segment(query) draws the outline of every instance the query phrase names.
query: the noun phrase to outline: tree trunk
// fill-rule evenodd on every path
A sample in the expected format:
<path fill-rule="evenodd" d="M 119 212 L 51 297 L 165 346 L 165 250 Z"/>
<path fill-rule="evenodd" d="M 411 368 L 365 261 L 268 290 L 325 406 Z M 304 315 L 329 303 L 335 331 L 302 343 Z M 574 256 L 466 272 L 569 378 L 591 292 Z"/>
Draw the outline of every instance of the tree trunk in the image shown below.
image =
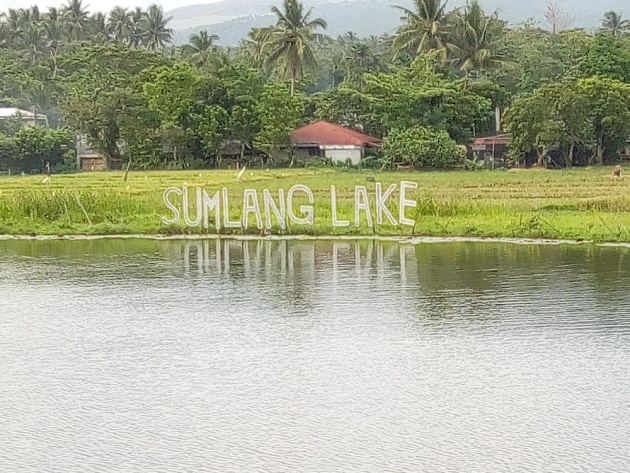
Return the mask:
<path fill-rule="evenodd" d="M 565 164 L 567 168 L 568 168 L 572 167 L 573 163 L 573 159 L 575 148 L 575 143 L 571 143 L 567 154 L 565 157 Z"/>
<path fill-rule="evenodd" d="M 295 75 L 295 71 L 293 70 L 292 72 L 290 90 L 290 95 L 292 96 L 294 95 L 296 78 Z"/>
<path fill-rule="evenodd" d="M 602 141 L 599 141 L 597 147 L 597 164 L 599 165 L 603 165 L 603 161 L 605 148 L 601 142 Z"/>
<path fill-rule="evenodd" d="M 547 153 L 547 151 L 546 147 L 537 148 L 538 159 L 537 162 L 537 166 L 542 167 L 544 166 L 544 159 Z"/>
<path fill-rule="evenodd" d="M 498 104 L 495 108 L 495 124 L 496 134 L 501 133 L 502 129 L 501 116 L 501 110 Z"/>

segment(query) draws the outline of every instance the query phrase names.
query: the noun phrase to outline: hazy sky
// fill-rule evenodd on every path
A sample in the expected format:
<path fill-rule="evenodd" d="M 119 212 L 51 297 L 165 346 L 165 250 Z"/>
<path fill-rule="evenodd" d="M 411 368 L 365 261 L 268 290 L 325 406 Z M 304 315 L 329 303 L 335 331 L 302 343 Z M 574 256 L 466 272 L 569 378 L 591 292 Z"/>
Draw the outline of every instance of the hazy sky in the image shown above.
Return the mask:
<path fill-rule="evenodd" d="M 113 6 L 135 7 L 140 6 L 145 7 L 153 3 L 161 4 L 165 10 L 170 10 L 182 6 L 196 4 L 204 4 L 213 3 L 220 0 L 124 0 L 83 0 L 84 5 L 87 5 L 90 12 L 95 11 L 110 11 Z M 9 8 L 24 8 L 36 5 L 43 9 L 49 6 L 59 6 L 68 2 L 66 0 L 0 0 L 0 11 L 4 11 Z"/>

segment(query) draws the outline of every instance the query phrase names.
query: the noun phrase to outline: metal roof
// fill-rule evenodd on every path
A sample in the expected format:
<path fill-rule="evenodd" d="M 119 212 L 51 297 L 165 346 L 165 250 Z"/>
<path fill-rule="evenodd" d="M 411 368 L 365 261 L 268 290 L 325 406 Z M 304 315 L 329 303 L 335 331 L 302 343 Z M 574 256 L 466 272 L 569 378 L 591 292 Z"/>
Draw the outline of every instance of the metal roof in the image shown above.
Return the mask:
<path fill-rule="evenodd" d="M 318 121 L 294 130 L 292 134 L 292 142 L 294 145 L 341 146 L 378 146 L 382 143 L 380 139 L 331 123 L 324 121 Z"/>
<path fill-rule="evenodd" d="M 0 119 L 11 118 L 17 118 L 19 117 L 31 119 L 35 119 L 37 117 L 34 113 L 16 108 L 0 108 Z M 45 117 L 41 113 L 38 117 Z"/>

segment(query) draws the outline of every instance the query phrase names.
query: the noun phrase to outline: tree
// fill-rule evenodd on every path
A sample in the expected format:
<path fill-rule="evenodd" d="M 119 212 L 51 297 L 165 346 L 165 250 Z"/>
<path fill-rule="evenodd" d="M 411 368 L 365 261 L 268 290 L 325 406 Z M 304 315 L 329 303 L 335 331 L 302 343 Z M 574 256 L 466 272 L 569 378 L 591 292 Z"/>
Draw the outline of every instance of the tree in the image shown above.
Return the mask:
<path fill-rule="evenodd" d="M 89 21 L 89 14 L 83 5 L 82 0 L 69 0 L 69 3 L 63 8 L 63 15 L 66 27 L 72 40 L 79 40 L 85 37 L 86 32 Z"/>
<path fill-rule="evenodd" d="M 130 39 L 132 27 L 131 22 L 131 13 L 126 8 L 116 7 L 109 13 L 108 25 L 114 41 L 130 44 Z"/>
<path fill-rule="evenodd" d="M 571 25 L 572 21 L 567 12 L 562 9 L 561 7 L 556 4 L 550 3 L 547 8 L 544 14 L 544 17 L 551 27 L 551 31 L 554 35 L 561 30 L 567 28 Z"/>
<path fill-rule="evenodd" d="M 183 48 L 184 53 L 189 56 L 192 63 L 198 67 L 207 68 L 217 68 L 220 63 L 218 55 L 218 48 L 214 43 L 220 39 L 216 34 L 210 34 L 206 31 L 201 31 L 198 33 L 190 36 L 189 44 L 185 45 Z"/>
<path fill-rule="evenodd" d="M 391 164 L 397 163 L 420 167 L 443 168 L 451 167 L 462 160 L 463 154 L 456 144 L 445 131 L 419 126 L 407 129 L 396 129 L 391 131 L 385 141 L 383 152 L 386 160 Z"/>
<path fill-rule="evenodd" d="M 453 63 L 468 76 L 475 71 L 485 71 L 505 68 L 509 63 L 506 58 L 498 53 L 497 39 L 498 21 L 496 13 L 486 16 L 481 7 L 478 0 L 472 0 L 461 12 L 455 16 L 455 24 L 453 34 Z"/>
<path fill-rule="evenodd" d="M 87 136 L 91 146 L 106 157 L 107 161 L 125 159 L 122 137 L 124 135 L 123 122 L 129 123 L 127 114 L 131 106 L 135 111 L 142 98 L 142 83 L 138 83 L 143 76 L 144 71 L 158 68 L 171 62 L 163 55 L 144 50 L 130 49 L 119 44 L 111 44 L 106 46 L 94 46 L 80 49 L 62 58 L 60 67 L 64 72 L 60 79 L 62 96 L 61 105 L 66 123 L 74 129 Z M 143 117 L 143 113 L 136 113 L 135 117 Z"/>
<path fill-rule="evenodd" d="M 474 125 L 483 122 L 485 116 L 491 114 L 490 101 L 466 89 L 463 81 L 450 80 L 437 70 L 438 53 L 434 52 L 431 56 L 419 56 L 410 66 L 399 69 L 392 73 L 365 74 L 364 80 L 365 84 L 360 92 L 368 104 L 371 116 L 378 122 L 381 134 L 385 135 L 389 130 L 410 128 L 416 126 L 422 126 L 446 130 L 452 138 L 458 141 L 465 141 L 470 138 Z"/>
<path fill-rule="evenodd" d="M 574 151 L 579 147 L 593 150 L 593 157 L 599 165 L 603 163 L 606 150 L 617 152 L 623 147 L 630 133 L 630 85 L 609 78 L 593 77 L 588 79 L 567 80 L 550 84 L 539 89 L 530 96 L 517 100 L 506 115 L 506 129 L 513 134 L 513 148 L 516 153 L 526 153 L 533 150 L 538 150 L 540 164 L 550 149 L 559 149 L 564 152 L 566 166 L 573 164 Z"/>
<path fill-rule="evenodd" d="M 290 137 L 293 130 L 300 124 L 304 111 L 304 98 L 301 94 L 288 91 L 282 85 L 269 83 L 264 85 L 260 99 L 256 105 L 256 112 L 260 121 L 260 130 L 255 134 L 254 143 L 256 147 L 267 152 L 272 159 L 275 153 L 282 149 L 290 149 Z"/>
<path fill-rule="evenodd" d="M 601 31 L 614 37 L 614 38 L 618 38 L 626 34 L 630 25 L 630 21 L 622 19 L 622 15 L 618 13 L 613 11 L 609 11 L 604 14 L 604 19 L 602 23 Z"/>
<path fill-rule="evenodd" d="M 284 0 L 282 11 L 274 6 L 271 11 L 277 16 L 277 24 L 269 36 L 266 45 L 270 49 L 266 59 L 268 64 L 277 66 L 281 78 L 289 78 L 291 83 L 290 92 L 294 95 L 296 82 L 303 77 L 306 69 L 314 67 L 316 63 L 310 43 L 316 36 L 315 30 L 319 28 L 325 29 L 328 24 L 321 18 L 311 19 L 312 8 L 305 12 L 303 4 L 298 0 Z"/>
<path fill-rule="evenodd" d="M 576 73 L 578 77 L 586 78 L 594 76 L 606 77 L 624 82 L 630 82 L 630 53 L 614 38 L 610 36 L 601 34 L 596 36 L 593 44 L 586 55 L 578 61 Z"/>
<path fill-rule="evenodd" d="M 173 30 L 167 27 L 168 23 L 171 18 L 165 18 L 162 7 L 155 5 L 151 5 L 146 12 L 140 23 L 142 30 L 142 43 L 150 50 L 162 49 L 167 44 L 171 42 L 173 35 Z"/>
<path fill-rule="evenodd" d="M 403 23 L 397 30 L 392 47 L 397 54 L 403 51 L 409 51 L 415 55 L 424 53 L 434 50 L 440 51 L 444 59 L 450 47 L 448 40 L 448 28 L 446 22 L 446 4 L 441 0 L 414 0 L 414 11 L 400 6 L 394 7 L 404 12 Z"/>
<path fill-rule="evenodd" d="M 507 112 L 505 117 L 506 129 L 513 135 L 512 152 L 519 157 L 532 151 L 536 151 L 538 156 L 538 165 L 542 166 L 550 150 L 557 149 L 563 152 L 565 159 L 565 164 L 568 168 L 573 165 L 575 150 L 579 147 L 589 147 L 593 137 L 593 127 L 588 115 L 590 104 L 587 98 L 573 81 L 567 80 L 550 84 L 537 90 L 531 96 L 518 99 Z"/>
<path fill-rule="evenodd" d="M 593 126 L 596 162 L 603 165 L 605 151 L 608 146 L 616 153 L 624 146 L 630 134 L 630 85 L 610 78 L 594 77 L 579 80 L 577 84 L 579 90 L 587 100 L 588 106 L 588 117 Z"/>

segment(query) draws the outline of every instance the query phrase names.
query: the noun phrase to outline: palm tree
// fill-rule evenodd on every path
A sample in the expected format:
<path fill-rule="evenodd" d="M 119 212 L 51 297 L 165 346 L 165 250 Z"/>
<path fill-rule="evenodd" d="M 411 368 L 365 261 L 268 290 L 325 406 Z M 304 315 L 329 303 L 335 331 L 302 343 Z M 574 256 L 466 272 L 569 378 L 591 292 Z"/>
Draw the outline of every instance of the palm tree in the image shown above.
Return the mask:
<path fill-rule="evenodd" d="M 267 65 L 266 46 L 273 31 L 273 27 L 265 27 L 263 28 L 252 28 L 248 34 L 248 38 L 244 41 L 250 50 L 252 65 L 253 67 L 264 71 Z"/>
<path fill-rule="evenodd" d="M 130 14 L 130 26 L 129 37 L 128 42 L 129 46 L 136 48 L 143 44 L 144 33 L 143 27 L 143 23 L 145 15 L 141 7 L 136 7 Z"/>
<path fill-rule="evenodd" d="M 4 14 L 0 14 L 0 48 L 4 48 L 8 46 L 10 41 L 11 33 L 8 26 L 5 22 L 2 21 L 3 16 L 2 15 Z"/>
<path fill-rule="evenodd" d="M 608 11 L 610 12 L 605 13 L 602 23 L 601 31 L 608 33 L 617 38 L 623 36 L 628 30 L 630 26 L 630 21 L 622 19 L 622 15 L 613 11 Z"/>
<path fill-rule="evenodd" d="M 63 9 L 63 14 L 70 38 L 73 40 L 79 40 L 83 39 L 90 19 L 87 10 L 83 7 L 82 0 L 69 0 L 69 2 Z"/>
<path fill-rule="evenodd" d="M 25 25 L 25 26 L 21 34 L 21 41 L 23 46 L 22 53 L 27 60 L 28 64 L 32 66 L 39 64 L 44 55 L 45 45 L 45 41 L 38 23 L 33 22 Z"/>
<path fill-rule="evenodd" d="M 316 63 L 313 52 L 309 44 L 317 35 L 314 31 L 319 28 L 326 29 L 328 24 L 321 18 L 311 19 L 312 8 L 305 12 L 303 4 L 298 0 L 284 0 L 282 11 L 274 6 L 271 10 L 277 17 L 277 22 L 268 40 L 269 55 L 267 59 L 268 64 L 277 66 L 281 77 L 285 78 L 289 77 L 291 82 L 291 95 L 295 90 L 295 85 L 298 80 L 303 77 L 306 68 L 314 67 Z"/>
<path fill-rule="evenodd" d="M 103 13 L 99 12 L 91 16 L 89 20 L 88 27 L 89 35 L 92 42 L 98 44 L 104 44 L 109 40 L 110 36 L 110 31 L 108 22 L 106 17 Z"/>
<path fill-rule="evenodd" d="M 394 7 L 404 12 L 405 16 L 401 18 L 404 22 L 397 30 L 392 46 L 397 54 L 404 50 L 417 54 L 421 54 L 433 50 L 440 50 L 445 58 L 449 44 L 447 40 L 446 15 L 445 13 L 446 3 L 441 0 L 414 0 L 415 9 L 411 10 L 398 6 Z"/>
<path fill-rule="evenodd" d="M 162 7 L 157 5 L 151 5 L 146 12 L 142 21 L 141 24 L 143 31 L 142 37 L 144 45 L 150 50 L 155 50 L 163 48 L 167 44 L 171 42 L 173 35 L 173 30 L 167 27 L 168 23 L 171 18 L 165 18 Z"/>
<path fill-rule="evenodd" d="M 58 9 L 51 7 L 44 16 L 42 23 L 43 32 L 46 42 L 46 46 L 52 62 L 52 70 L 53 78 L 55 77 L 58 71 L 57 58 L 61 44 L 62 46 L 65 31 L 62 22 L 62 16 Z"/>
<path fill-rule="evenodd" d="M 108 26 L 114 41 L 123 42 L 130 42 L 131 32 L 132 31 L 131 14 L 126 8 L 116 7 L 109 13 Z"/>
<path fill-rule="evenodd" d="M 453 63 L 468 77 L 472 71 L 484 71 L 505 68 L 508 64 L 507 59 L 497 54 L 497 47 L 493 32 L 497 20 L 496 13 L 488 17 L 483 11 L 478 0 L 472 0 L 456 17 L 456 22 L 453 34 Z"/>
<path fill-rule="evenodd" d="M 218 48 L 214 43 L 220 39 L 216 34 L 210 34 L 206 31 L 201 31 L 198 33 L 190 36 L 189 43 L 183 47 L 183 52 L 190 56 L 191 61 L 198 67 L 211 67 L 217 65 L 219 59 L 217 55 Z"/>

